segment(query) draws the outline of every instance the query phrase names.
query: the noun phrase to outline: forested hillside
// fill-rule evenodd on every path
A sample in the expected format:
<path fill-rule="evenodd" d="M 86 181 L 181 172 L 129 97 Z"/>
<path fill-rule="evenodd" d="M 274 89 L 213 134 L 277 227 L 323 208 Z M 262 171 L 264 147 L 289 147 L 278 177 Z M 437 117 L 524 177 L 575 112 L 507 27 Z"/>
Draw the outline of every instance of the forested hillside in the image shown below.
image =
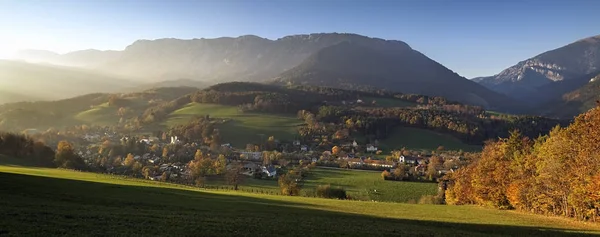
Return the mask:
<path fill-rule="evenodd" d="M 600 145 L 600 107 L 597 107 L 577 117 L 574 123 L 567 127 L 553 129 L 549 135 L 533 139 L 523 136 L 517 132 L 511 133 L 510 137 L 486 144 L 480 158 L 465 168 L 461 168 L 458 172 L 449 175 L 449 187 L 446 192 L 447 202 L 451 204 L 476 204 L 494 207 L 502 209 L 517 209 L 528 212 L 549 215 L 557 215 L 575 218 L 581 220 L 597 221 L 600 216 Z"/>

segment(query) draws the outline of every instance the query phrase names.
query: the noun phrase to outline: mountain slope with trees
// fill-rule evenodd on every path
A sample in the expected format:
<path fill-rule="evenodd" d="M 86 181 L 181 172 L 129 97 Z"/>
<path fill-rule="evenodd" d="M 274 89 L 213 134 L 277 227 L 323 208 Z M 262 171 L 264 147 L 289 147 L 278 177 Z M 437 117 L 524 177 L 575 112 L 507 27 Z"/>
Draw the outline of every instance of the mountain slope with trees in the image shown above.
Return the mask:
<path fill-rule="evenodd" d="M 298 66 L 285 72 L 275 79 L 275 83 L 286 85 L 314 85 L 338 88 L 357 89 L 385 89 L 391 91 L 413 94 L 420 94 L 434 96 L 440 96 L 465 103 L 500 109 L 507 109 L 512 106 L 516 106 L 510 98 L 492 91 L 460 76 L 422 54 L 410 48 L 399 48 L 395 50 L 384 50 L 366 47 L 352 42 L 345 42 L 325 48 L 312 55 Z"/>

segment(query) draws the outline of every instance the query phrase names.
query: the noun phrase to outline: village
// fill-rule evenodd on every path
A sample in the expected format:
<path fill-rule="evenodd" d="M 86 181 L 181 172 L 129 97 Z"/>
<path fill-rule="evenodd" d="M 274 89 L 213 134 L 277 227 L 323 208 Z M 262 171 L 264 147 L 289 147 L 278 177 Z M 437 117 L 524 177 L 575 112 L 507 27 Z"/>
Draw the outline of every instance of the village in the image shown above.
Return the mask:
<path fill-rule="evenodd" d="M 461 156 L 440 153 L 436 155 L 419 153 L 403 150 L 393 151 L 388 155 L 382 155 L 376 144 L 360 144 L 354 140 L 334 145 L 331 150 L 321 150 L 314 144 L 306 143 L 296 140 L 289 142 L 282 142 L 271 137 L 263 144 L 247 144 L 245 149 L 240 149 L 229 143 L 209 146 L 198 142 L 189 142 L 174 136 L 133 136 L 121 135 L 117 132 L 109 132 L 103 129 L 84 133 L 72 134 L 71 139 L 78 138 L 75 142 L 78 155 L 83 158 L 87 166 L 98 172 L 120 175 L 130 175 L 158 181 L 166 181 L 185 184 L 193 184 L 198 177 L 190 167 L 194 160 L 209 159 L 214 163 L 199 176 L 222 175 L 228 170 L 241 167 L 239 174 L 258 179 L 274 179 L 294 167 L 308 166 L 333 168 L 382 171 L 392 174 L 402 174 L 402 177 L 389 178 L 383 177 L 387 180 L 433 181 L 449 172 L 453 172 L 460 166 Z"/>

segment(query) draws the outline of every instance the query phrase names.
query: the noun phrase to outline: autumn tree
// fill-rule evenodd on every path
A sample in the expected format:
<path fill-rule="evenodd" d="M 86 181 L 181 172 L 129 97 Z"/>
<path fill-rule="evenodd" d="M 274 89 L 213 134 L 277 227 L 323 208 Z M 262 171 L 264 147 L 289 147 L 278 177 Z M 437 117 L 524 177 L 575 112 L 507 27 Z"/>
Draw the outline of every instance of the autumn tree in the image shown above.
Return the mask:
<path fill-rule="evenodd" d="M 166 147 L 163 148 L 162 157 L 164 158 L 168 158 L 169 151 L 170 150 Z"/>
<path fill-rule="evenodd" d="M 213 167 L 215 168 L 213 168 L 216 175 L 225 174 L 226 170 L 227 171 L 226 167 L 227 165 L 227 161 L 224 155 L 222 154 L 220 154 L 214 162 Z"/>
<path fill-rule="evenodd" d="M 383 180 L 387 180 L 391 178 L 392 176 L 392 175 L 389 171 L 385 170 L 381 173 L 381 176 Z"/>
<path fill-rule="evenodd" d="M 199 149 L 197 149 L 195 154 L 194 157 L 195 160 L 199 160 L 204 158 L 204 156 L 203 152 Z"/>
<path fill-rule="evenodd" d="M 280 176 L 278 182 L 280 188 L 283 195 L 291 196 L 295 196 L 299 195 L 300 191 L 300 186 L 297 181 L 299 177 L 298 175 L 292 173 L 288 173 Z"/>
<path fill-rule="evenodd" d="M 242 183 L 245 177 L 243 174 L 243 165 L 240 163 L 235 163 L 231 168 L 227 170 L 226 175 L 226 179 L 229 184 L 234 186 L 234 190 L 238 190 L 238 186 Z"/>
<path fill-rule="evenodd" d="M 153 152 L 158 152 L 160 148 L 158 144 L 154 144 L 150 147 L 150 151 Z"/>
<path fill-rule="evenodd" d="M 163 172 L 160 178 L 161 181 L 166 182 L 169 178 L 169 174 L 167 172 Z"/>
<path fill-rule="evenodd" d="M 332 149 L 332 154 L 337 155 L 341 150 L 341 148 L 337 146 L 334 146 Z"/>
<path fill-rule="evenodd" d="M 393 175 L 396 180 L 400 180 L 400 181 L 404 179 L 405 178 L 407 174 L 406 169 L 407 168 L 405 164 L 399 164 L 394 170 Z"/>
<path fill-rule="evenodd" d="M 130 168 L 132 167 L 135 162 L 135 160 L 133 154 L 129 153 L 126 157 L 124 161 L 122 162 L 124 162 L 124 166 Z"/>
<path fill-rule="evenodd" d="M 58 142 L 58 144 L 55 156 L 54 162 L 58 167 L 72 169 L 84 169 L 85 165 L 83 159 L 76 154 L 73 147 L 69 142 L 65 141 Z"/>
<path fill-rule="evenodd" d="M 438 176 L 438 171 L 442 168 L 443 164 L 443 160 L 441 157 L 437 156 L 432 156 L 429 160 L 429 162 L 427 166 L 427 175 L 429 180 L 433 180 L 437 178 Z"/>
<path fill-rule="evenodd" d="M 141 173 L 143 166 L 140 162 L 136 161 L 132 166 L 132 171 L 136 174 L 137 174 Z"/>

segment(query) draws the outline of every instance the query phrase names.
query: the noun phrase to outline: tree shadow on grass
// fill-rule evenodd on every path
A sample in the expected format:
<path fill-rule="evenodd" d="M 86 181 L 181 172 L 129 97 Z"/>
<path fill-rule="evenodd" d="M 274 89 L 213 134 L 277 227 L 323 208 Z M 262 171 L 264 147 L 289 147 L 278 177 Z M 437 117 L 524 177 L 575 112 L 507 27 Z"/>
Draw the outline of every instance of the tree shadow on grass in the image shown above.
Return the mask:
<path fill-rule="evenodd" d="M 135 186 L 92 182 L 4 173 L 0 174 L 0 235 L 30 236 L 215 236 L 317 236 L 476 236 L 497 235 L 520 236 L 585 236 L 581 233 L 568 233 L 562 229 L 479 224 L 465 224 L 431 221 L 386 218 L 322 210 L 317 210 L 318 206 L 302 203 L 282 201 L 275 197 L 266 199 L 247 195 L 237 195 L 233 193 L 218 193 L 168 188 Z M 347 202 L 348 205 L 361 205 L 357 202 Z"/>

